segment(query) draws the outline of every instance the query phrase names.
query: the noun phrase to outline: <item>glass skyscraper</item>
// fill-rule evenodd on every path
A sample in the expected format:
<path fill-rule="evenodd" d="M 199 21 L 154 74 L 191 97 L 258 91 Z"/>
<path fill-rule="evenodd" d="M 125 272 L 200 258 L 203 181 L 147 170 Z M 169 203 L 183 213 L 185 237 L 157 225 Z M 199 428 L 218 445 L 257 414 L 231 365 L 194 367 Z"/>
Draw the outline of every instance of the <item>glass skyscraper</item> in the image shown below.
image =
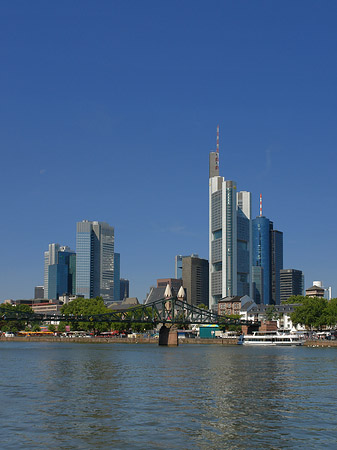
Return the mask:
<path fill-rule="evenodd" d="M 263 268 L 263 284 L 262 299 L 260 295 L 260 301 L 265 304 L 269 304 L 270 298 L 270 228 L 271 224 L 270 220 L 263 216 L 259 216 L 252 220 L 253 240 L 253 266 L 258 266 Z M 257 283 L 258 280 L 253 278 L 253 283 Z M 258 277 L 258 272 L 256 271 L 253 273 Z"/>
<path fill-rule="evenodd" d="M 58 299 L 59 296 L 65 294 L 75 294 L 75 287 L 74 282 L 76 275 L 76 253 L 67 246 L 62 246 L 54 243 L 49 245 L 49 250 L 44 253 L 45 262 L 44 275 L 44 298 L 49 299 Z"/>
<path fill-rule="evenodd" d="M 252 279 L 254 287 L 254 299 L 256 303 L 271 304 L 280 304 L 280 270 L 283 269 L 283 233 L 273 229 L 273 222 L 261 215 L 252 220 L 253 238 L 253 264 Z M 263 272 L 253 268 L 254 266 L 261 267 Z M 259 287 L 261 284 L 261 280 L 263 280 L 263 287 L 262 292 Z"/>
<path fill-rule="evenodd" d="M 209 306 L 213 309 L 221 298 L 238 295 L 251 295 L 251 268 L 252 264 L 251 257 L 252 235 L 251 222 L 251 193 L 246 191 L 237 192 L 236 182 L 227 180 L 219 175 L 219 152 L 210 152 L 209 181 Z"/>
<path fill-rule="evenodd" d="M 114 301 L 114 228 L 104 222 L 92 221 L 77 222 L 76 247 L 77 258 L 76 265 L 76 295 L 82 295 L 86 298 L 93 298 L 99 296 L 108 301 Z"/>

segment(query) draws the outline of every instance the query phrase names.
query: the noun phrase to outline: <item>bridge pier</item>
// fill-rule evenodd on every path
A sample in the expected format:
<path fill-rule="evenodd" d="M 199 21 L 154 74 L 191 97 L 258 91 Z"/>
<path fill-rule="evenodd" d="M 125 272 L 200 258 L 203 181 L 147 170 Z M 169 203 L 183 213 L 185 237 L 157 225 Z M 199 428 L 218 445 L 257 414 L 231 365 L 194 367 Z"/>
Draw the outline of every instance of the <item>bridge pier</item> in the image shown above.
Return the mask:
<path fill-rule="evenodd" d="M 176 327 L 172 326 L 171 328 L 167 328 L 164 323 L 160 329 L 159 334 L 159 345 L 162 346 L 169 346 L 171 347 L 178 346 L 178 332 Z"/>

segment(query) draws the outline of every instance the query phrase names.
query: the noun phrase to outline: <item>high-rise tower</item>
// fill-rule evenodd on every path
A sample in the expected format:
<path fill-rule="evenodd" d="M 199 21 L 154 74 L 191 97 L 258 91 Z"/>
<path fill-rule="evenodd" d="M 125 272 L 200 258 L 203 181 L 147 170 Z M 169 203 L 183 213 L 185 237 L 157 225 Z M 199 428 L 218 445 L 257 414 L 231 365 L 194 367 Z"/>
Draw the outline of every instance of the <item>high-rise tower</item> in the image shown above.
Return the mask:
<path fill-rule="evenodd" d="M 54 243 L 49 245 L 49 250 L 44 253 L 45 264 L 44 269 L 44 298 L 49 299 L 57 299 L 60 295 L 67 294 L 73 294 L 75 291 L 74 281 L 76 276 L 76 253 L 67 246 L 61 246 L 58 244 Z"/>
<path fill-rule="evenodd" d="M 260 193 L 260 215 L 252 220 L 253 240 L 253 267 L 252 271 L 253 275 L 252 279 L 254 288 L 254 292 L 253 296 L 256 303 L 269 304 L 280 304 L 280 270 L 283 269 L 283 233 L 273 229 L 273 222 L 266 217 L 262 215 L 262 196 Z"/>
<path fill-rule="evenodd" d="M 214 307 L 222 297 L 250 294 L 251 290 L 251 279 L 250 275 L 251 269 L 251 194 L 245 191 L 237 192 L 236 182 L 227 180 L 219 175 L 219 127 L 217 127 L 217 151 L 210 153 L 209 182 L 209 306 Z"/>
<path fill-rule="evenodd" d="M 87 298 L 92 298 L 98 296 L 102 297 L 105 301 L 112 301 L 114 298 L 114 228 L 104 222 L 92 221 L 83 221 L 77 223 L 76 247 L 77 257 L 76 280 L 76 294 L 83 295 Z"/>

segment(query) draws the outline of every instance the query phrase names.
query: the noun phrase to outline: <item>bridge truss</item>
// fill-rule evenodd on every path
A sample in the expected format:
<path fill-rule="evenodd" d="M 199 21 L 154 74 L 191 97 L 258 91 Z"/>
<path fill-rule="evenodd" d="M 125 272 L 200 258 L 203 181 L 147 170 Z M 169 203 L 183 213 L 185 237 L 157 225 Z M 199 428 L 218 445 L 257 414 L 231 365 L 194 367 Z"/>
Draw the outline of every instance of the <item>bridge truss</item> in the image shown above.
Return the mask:
<path fill-rule="evenodd" d="M 9 310 L 3 309 L 1 311 L 0 321 L 14 321 L 21 320 L 29 323 L 34 322 L 97 322 L 114 323 L 118 322 L 127 323 L 143 323 L 156 325 L 161 323 L 164 324 L 178 324 L 188 325 L 192 324 L 201 325 L 213 324 L 236 325 L 258 325 L 260 322 L 228 318 L 229 317 L 219 315 L 208 310 L 202 309 L 182 301 L 176 298 L 164 299 L 164 298 L 151 303 L 136 306 L 131 308 L 120 310 L 113 310 L 109 313 L 88 315 L 60 314 L 43 314 Z"/>

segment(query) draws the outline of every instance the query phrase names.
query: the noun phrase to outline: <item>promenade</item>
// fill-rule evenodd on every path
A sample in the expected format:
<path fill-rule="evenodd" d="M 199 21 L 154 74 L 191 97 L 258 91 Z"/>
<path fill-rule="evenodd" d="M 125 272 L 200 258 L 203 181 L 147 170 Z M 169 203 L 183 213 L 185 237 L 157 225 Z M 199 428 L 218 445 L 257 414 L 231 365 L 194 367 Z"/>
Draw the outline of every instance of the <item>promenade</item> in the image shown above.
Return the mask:
<path fill-rule="evenodd" d="M 81 338 L 79 337 L 72 338 L 68 337 L 30 336 L 29 337 L 19 336 L 8 338 L 1 336 L 0 338 L 0 342 L 61 342 L 93 344 L 101 343 L 99 344 L 158 344 L 158 338 L 134 337 L 134 338 L 104 337 Z M 224 339 L 219 338 L 214 339 L 188 338 L 179 339 L 179 345 L 194 344 L 218 345 L 229 346 L 237 345 L 237 339 L 230 338 Z M 337 347 L 337 340 L 319 340 L 308 340 L 304 342 L 303 346 L 315 348 L 318 347 Z"/>

